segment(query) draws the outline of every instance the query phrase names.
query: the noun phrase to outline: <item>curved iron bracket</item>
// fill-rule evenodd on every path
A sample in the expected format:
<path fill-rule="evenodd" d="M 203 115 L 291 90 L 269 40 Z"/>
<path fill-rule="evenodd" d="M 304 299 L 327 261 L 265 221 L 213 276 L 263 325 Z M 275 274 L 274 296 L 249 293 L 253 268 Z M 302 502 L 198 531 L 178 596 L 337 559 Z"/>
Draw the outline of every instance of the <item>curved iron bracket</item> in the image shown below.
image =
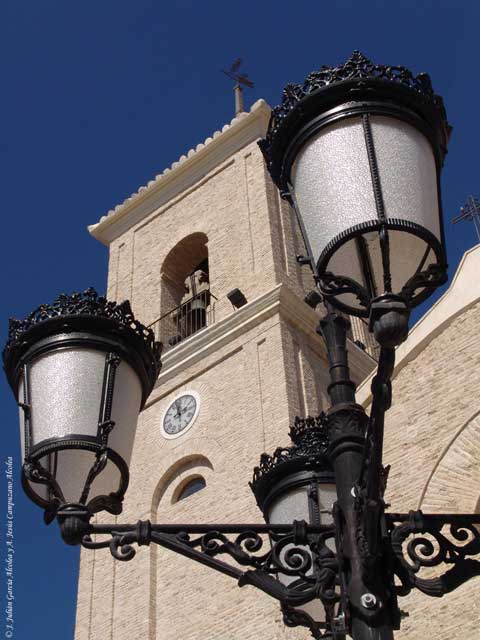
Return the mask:
<path fill-rule="evenodd" d="M 64 505 L 59 511 L 58 517 L 64 540 L 71 545 L 79 542 L 87 549 L 109 548 L 113 557 L 121 561 L 130 561 L 136 554 L 134 547 L 153 543 L 180 554 L 236 579 L 239 586 L 252 585 L 279 601 L 290 624 L 300 624 L 309 627 L 315 638 L 342 638 L 346 628 L 335 632 L 335 613 L 349 608 L 349 603 L 342 601 L 339 589 L 342 576 L 337 555 L 331 548 L 338 525 L 311 526 L 300 520 L 290 525 L 256 524 L 209 525 L 179 524 L 153 524 L 149 521 L 140 521 L 136 524 L 116 525 L 90 524 L 91 513 L 82 505 Z M 420 510 L 407 514 L 385 513 L 384 558 L 401 583 L 395 587 L 396 596 L 404 596 L 415 588 L 430 596 L 441 597 L 475 576 L 480 576 L 480 515 L 446 514 L 423 514 Z M 321 601 L 326 613 L 326 622 L 308 621 L 299 607 L 317 598 Z M 424 568 L 438 567 L 447 566 L 443 573 L 434 577 L 423 577 L 419 572 Z M 281 577 L 294 578 L 290 583 Z"/>
<path fill-rule="evenodd" d="M 335 525 L 311 526 L 302 521 L 296 521 L 291 525 L 234 524 L 230 525 L 171 525 L 153 524 L 149 521 L 140 521 L 135 525 L 88 525 L 88 532 L 82 537 L 81 544 L 88 549 L 109 548 L 113 557 L 121 561 L 130 561 L 136 554 L 134 546 L 156 544 L 212 568 L 237 580 L 239 586 L 252 585 L 281 602 L 282 606 L 289 608 L 298 607 L 318 597 L 328 612 L 341 600 L 337 590 L 338 562 L 335 554 L 326 543 L 335 538 Z M 295 578 L 295 585 L 287 585 L 280 580 L 282 576 Z M 232 559 L 232 563 L 220 558 L 226 556 Z"/>
<path fill-rule="evenodd" d="M 475 576 L 480 576 L 480 514 L 467 515 L 463 514 L 424 514 L 420 511 L 412 511 L 408 514 L 386 514 L 387 524 L 390 530 L 391 552 L 393 560 L 393 571 L 402 583 L 397 588 L 397 594 L 401 596 L 408 594 L 415 587 L 429 596 L 442 597 Z M 443 567 L 447 569 L 435 577 L 421 577 L 420 572 L 422 568 Z"/>

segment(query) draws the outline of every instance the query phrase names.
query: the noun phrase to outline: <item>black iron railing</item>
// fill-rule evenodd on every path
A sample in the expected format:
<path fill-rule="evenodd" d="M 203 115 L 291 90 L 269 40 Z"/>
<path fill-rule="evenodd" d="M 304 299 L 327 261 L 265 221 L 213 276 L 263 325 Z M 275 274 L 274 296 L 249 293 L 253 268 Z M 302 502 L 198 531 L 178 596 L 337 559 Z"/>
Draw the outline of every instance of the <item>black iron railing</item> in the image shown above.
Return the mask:
<path fill-rule="evenodd" d="M 215 303 L 218 299 L 207 289 L 195 295 L 177 307 L 171 310 L 149 325 L 149 327 L 154 331 L 156 339 L 162 342 L 164 346 L 164 352 L 204 328 L 212 324 L 215 320 Z"/>
<path fill-rule="evenodd" d="M 207 289 L 193 296 L 185 302 L 169 311 L 148 326 L 154 331 L 155 338 L 163 343 L 165 352 L 193 334 L 215 322 L 215 305 L 217 298 Z M 368 324 L 364 319 L 347 315 L 351 327 L 347 336 L 374 359 L 378 362 L 379 348 L 373 336 L 368 330 Z"/>

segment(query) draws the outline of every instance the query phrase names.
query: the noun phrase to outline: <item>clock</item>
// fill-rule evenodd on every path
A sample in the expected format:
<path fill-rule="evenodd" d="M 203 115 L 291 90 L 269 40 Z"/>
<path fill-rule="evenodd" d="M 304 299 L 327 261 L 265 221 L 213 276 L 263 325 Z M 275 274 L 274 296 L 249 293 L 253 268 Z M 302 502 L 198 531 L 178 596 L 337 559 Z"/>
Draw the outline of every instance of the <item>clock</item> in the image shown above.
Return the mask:
<path fill-rule="evenodd" d="M 181 435 L 192 426 L 198 414 L 200 406 L 200 399 L 197 393 L 192 391 L 187 391 L 177 396 L 169 405 L 164 414 L 162 422 L 162 431 L 165 438 L 175 438 Z"/>

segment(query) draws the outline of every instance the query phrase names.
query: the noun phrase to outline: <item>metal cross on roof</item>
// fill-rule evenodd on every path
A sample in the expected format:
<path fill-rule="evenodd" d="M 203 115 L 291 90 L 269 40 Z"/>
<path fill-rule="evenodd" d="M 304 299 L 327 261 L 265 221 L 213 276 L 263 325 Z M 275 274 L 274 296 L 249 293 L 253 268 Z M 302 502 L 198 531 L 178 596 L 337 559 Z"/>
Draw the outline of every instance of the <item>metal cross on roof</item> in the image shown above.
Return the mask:
<path fill-rule="evenodd" d="M 461 209 L 461 214 L 451 220 L 453 224 L 464 220 L 473 221 L 475 228 L 479 240 L 480 242 L 480 203 L 478 199 L 473 196 L 469 196 L 465 205 Z"/>

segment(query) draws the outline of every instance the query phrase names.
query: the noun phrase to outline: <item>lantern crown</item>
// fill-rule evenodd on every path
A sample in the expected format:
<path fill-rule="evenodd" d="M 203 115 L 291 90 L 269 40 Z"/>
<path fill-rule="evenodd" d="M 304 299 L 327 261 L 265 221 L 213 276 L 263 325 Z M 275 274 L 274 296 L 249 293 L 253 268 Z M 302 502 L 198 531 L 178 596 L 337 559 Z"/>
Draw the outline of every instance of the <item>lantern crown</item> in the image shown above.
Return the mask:
<path fill-rule="evenodd" d="M 20 408 L 20 427 L 23 456 L 22 485 L 32 501 L 45 509 L 46 522 L 50 522 L 62 506 L 71 506 L 82 515 L 69 518 L 69 522 L 83 527 L 92 513 L 103 510 L 118 514 L 128 485 L 128 469 L 138 415 L 152 389 L 160 371 L 161 344 L 155 341 L 153 332 L 135 319 L 128 301 L 122 303 L 110 302 L 90 288 L 82 293 L 62 294 L 51 304 L 42 304 L 23 320 L 10 319 L 8 340 L 3 352 L 4 368 Z M 71 532 L 64 539 L 78 541 L 78 536 Z"/>
<path fill-rule="evenodd" d="M 258 142 L 272 177 L 281 191 L 288 191 L 288 168 L 282 160 L 294 135 L 318 113 L 333 107 L 341 102 L 382 99 L 395 100 L 416 112 L 433 128 L 441 163 L 445 154 L 449 137 L 452 129 L 447 120 L 443 99 L 434 92 L 430 78 L 427 73 L 414 74 L 404 66 L 381 65 L 373 63 L 356 49 L 347 61 L 341 65 L 334 67 L 324 66 L 308 75 L 303 83 L 288 83 L 283 91 L 281 104 L 273 108 L 266 137 Z"/>
<path fill-rule="evenodd" d="M 10 385 L 15 389 L 18 372 L 18 366 L 23 356 L 33 344 L 54 334 L 84 331 L 107 334 L 118 339 L 132 347 L 141 359 L 148 386 L 152 388 L 161 368 L 160 358 L 162 349 L 161 343 L 156 342 L 153 331 L 135 319 L 128 300 L 118 304 L 98 295 L 94 288 L 88 288 L 83 293 L 60 294 L 53 303 L 40 305 L 23 320 L 12 318 L 9 321 L 8 339 L 2 354 L 4 366 Z"/>
<path fill-rule="evenodd" d="M 309 416 L 305 418 L 296 417 L 289 433 L 293 446 L 287 447 L 278 447 L 271 456 L 264 452 L 260 459 L 260 464 L 254 468 L 253 477 L 250 486 L 261 508 L 272 489 L 280 480 L 293 474 L 305 471 L 324 472 L 329 475 L 333 474 L 328 452 L 330 442 L 326 415 L 322 412 L 316 417 Z"/>

